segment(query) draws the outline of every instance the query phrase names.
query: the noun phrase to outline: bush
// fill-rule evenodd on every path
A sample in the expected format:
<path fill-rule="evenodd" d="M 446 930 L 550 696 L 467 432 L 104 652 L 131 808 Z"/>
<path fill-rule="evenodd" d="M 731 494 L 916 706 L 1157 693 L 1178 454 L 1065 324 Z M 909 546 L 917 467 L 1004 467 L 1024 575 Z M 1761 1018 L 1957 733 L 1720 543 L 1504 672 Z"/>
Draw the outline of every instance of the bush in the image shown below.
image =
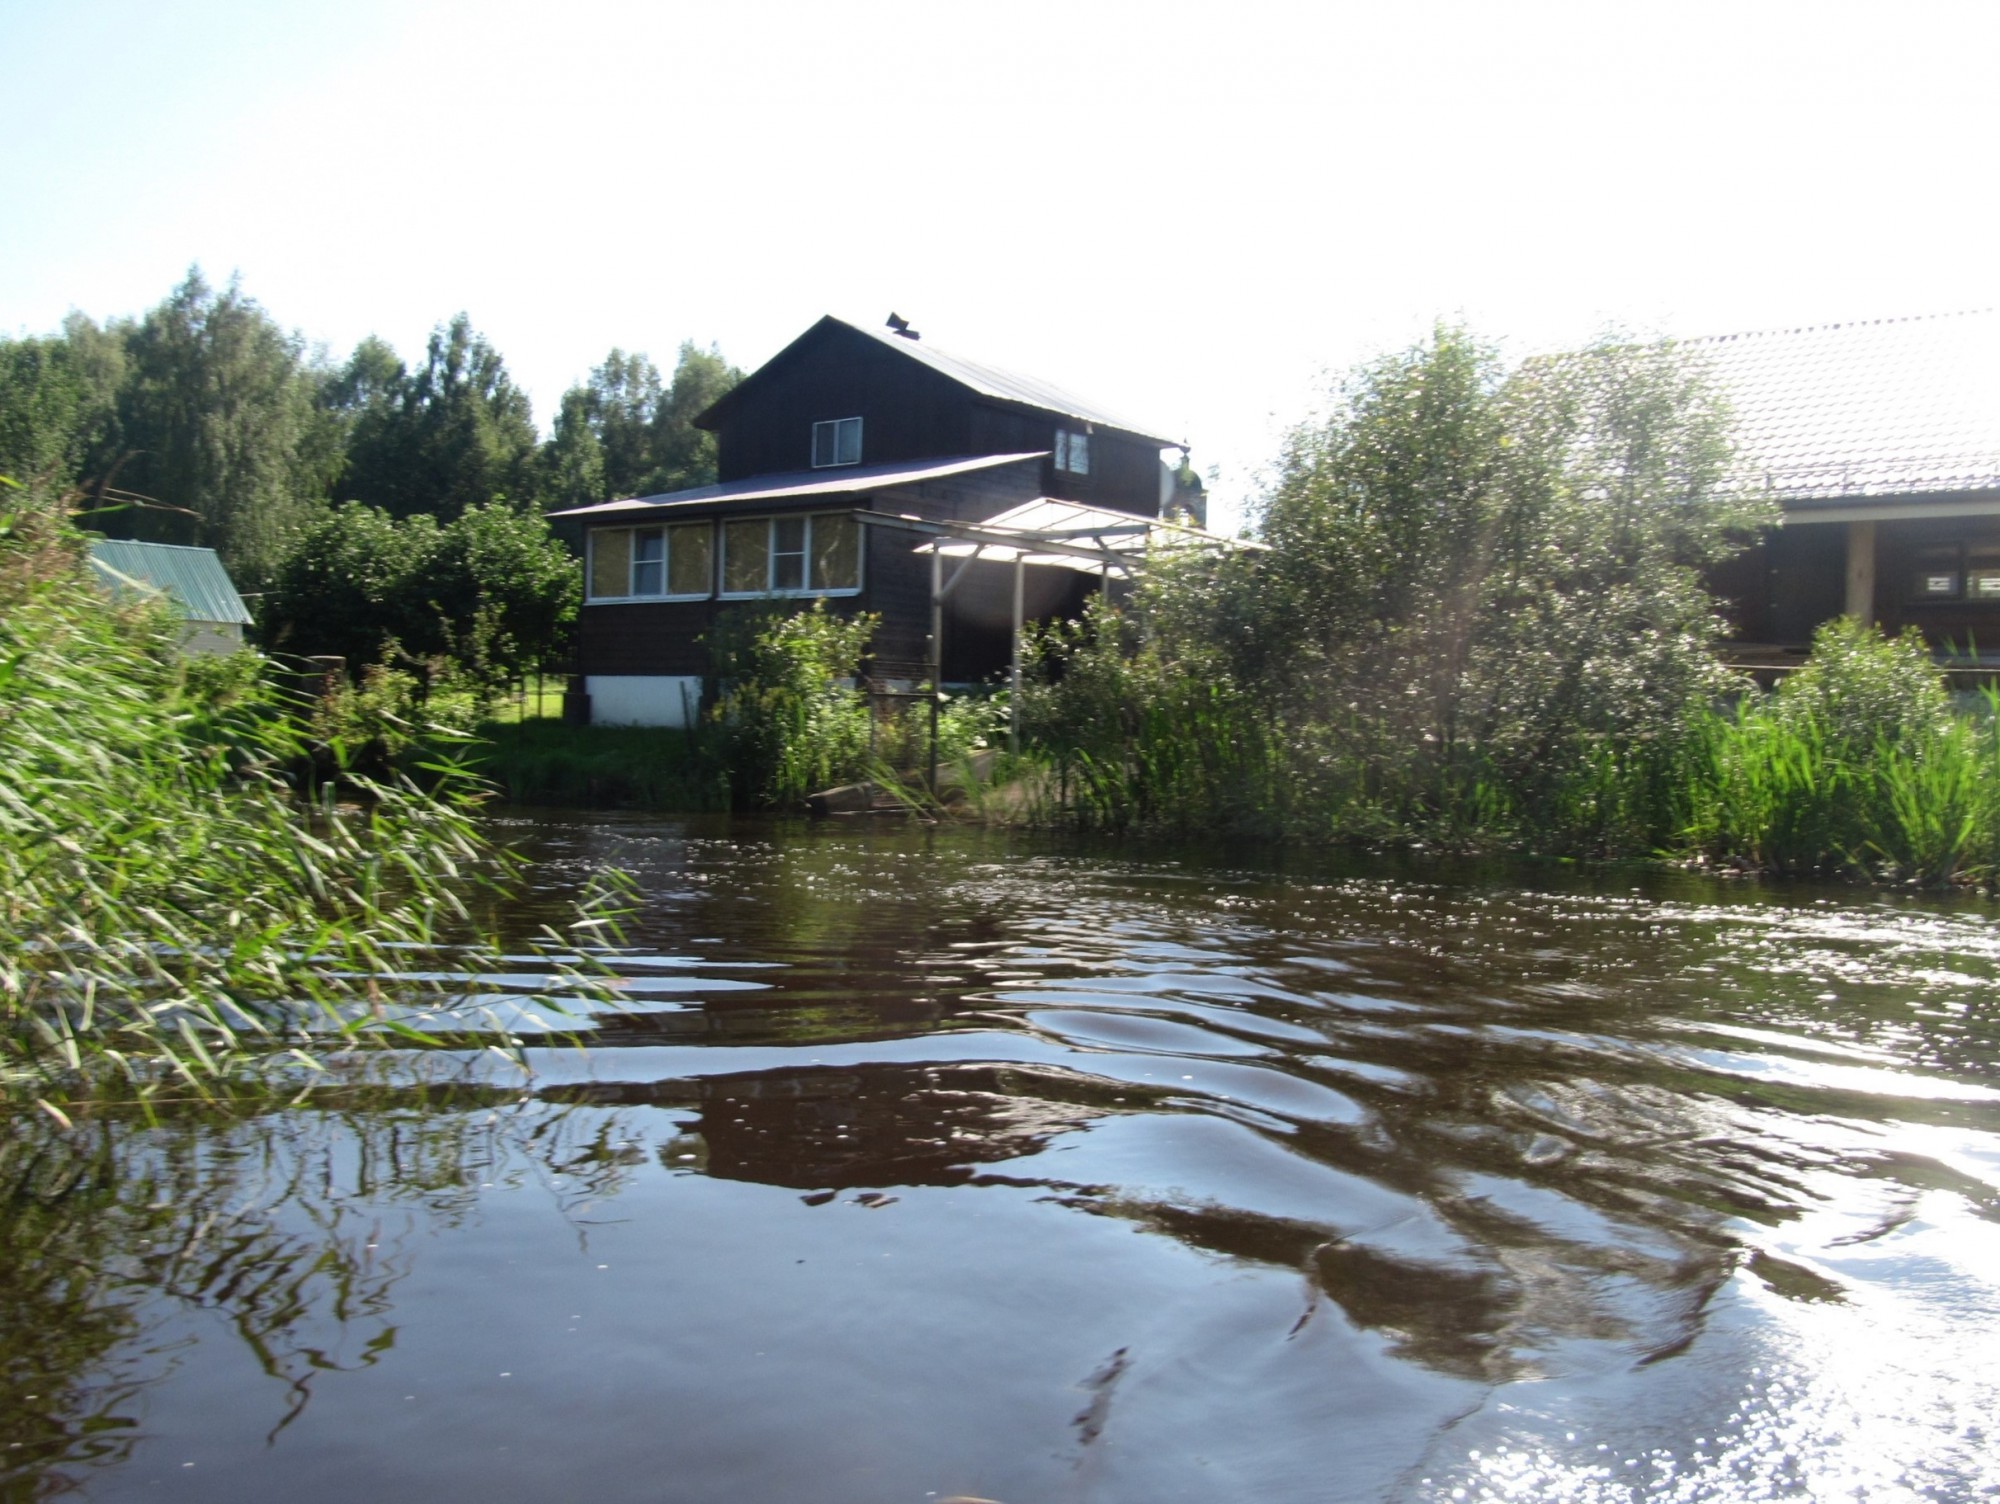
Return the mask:
<path fill-rule="evenodd" d="M 710 718 L 722 730 L 733 798 L 738 805 L 797 806 L 810 792 L 863 777 L 870 765 L 869 708 L 865 697 L 852 687 L 879 618 L 869 614 L 848 618 L 830 613 L 821 599 L 802 612 L 775 603 L 740 606 L 724 614 L 707 639 L 713 671 L 722 688 Z"/>
<path fill-rule="evenodd" d="M 1721 626 L 1699 575 L 1763 515 L 1729 491 L 1728 412 L 1671 345 L 1608 341 L 1571 357 L 1530 362 L 1510 372 L 1463 330 L 1441 327 L 1427 344 L 1358 370 L 1327 417 L 1292 433 L 1259 519 L 1263 551 L 1155 559 L 1122 622 L 1045 638 L 1034 726 L 1071 817 L 1097 823 L 1224 828 L 1324 839 L 1387 840 L 1599 853 L 1651 847 L 1680 823 L 1671 777 L 1685 753 L 1692 715 L 1730 685 L 1709 649 Z"/>
<path fill-rule="evenodd" d="M 379 663 L 394 665 L 401 656 L 447 664 L 467 686 L 482 694 L 561 653 L 577 610 L 582 585 L 576 563 L 539 518 L 497 502 L 470 507 L 447 525 L 421 513 L 398 520 L 381 511 L 352 502 L 329 511 L 292 539 L 259 618 L 266 646 L 293 654 L 343 656 L 352 670 Z"/>
<path fill-rule="evenodd" d="M 1819 629 L 1809 662 L 1767 697 L 1746 699 L 1732 716 L 1711 717 L 1700 733 L 1701 754 L 1689 765 L 1692 789 L 1688 844 L 1711 861 L 1782 873 L 1846 872 L 1930 883 L 1989 877 L 2000 854 L 2000 759 L 1993 714 L 1976 719 L 1956 715 L 1928 650 L 1914 631 L 1889 639 L 1873 628 L 1841 618 Z"/>

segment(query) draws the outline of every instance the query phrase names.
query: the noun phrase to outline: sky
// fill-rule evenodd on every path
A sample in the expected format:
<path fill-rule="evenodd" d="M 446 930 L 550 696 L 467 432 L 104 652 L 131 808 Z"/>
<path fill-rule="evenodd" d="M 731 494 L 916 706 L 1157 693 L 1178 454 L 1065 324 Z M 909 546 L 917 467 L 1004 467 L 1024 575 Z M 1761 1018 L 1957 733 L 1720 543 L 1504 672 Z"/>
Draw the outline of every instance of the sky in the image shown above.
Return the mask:
<path fill-rule="evenodd" d="M 1228 526 L 1256 494 L 1283 437 L 1356 363 L 1412 344 L 1440 319 L 1464 322 L 1514 355 L 1575 344 L 1607 328 L 1685 336 L 1989 307 L 2000 301 L 1992 68 L 2000 53 L 2000 4 L 1393 2 L 767 4 L 461 0 L 0 0 L 9 125 L 0 144 L 0 335 L 48 333 L 73 309 L 97 319 L 143 313 L 197 264 L 338 358 L 372 332 L 413 358 L 434 326 L 463 310 L 499 350 L 545 426 L 560 395 L 616 345 L 667 367 L 688 338 L 753 369 L 825 312 L 872 324 L 896 310 L 941 348 L 1051 380 L 1190 445 Z"/>

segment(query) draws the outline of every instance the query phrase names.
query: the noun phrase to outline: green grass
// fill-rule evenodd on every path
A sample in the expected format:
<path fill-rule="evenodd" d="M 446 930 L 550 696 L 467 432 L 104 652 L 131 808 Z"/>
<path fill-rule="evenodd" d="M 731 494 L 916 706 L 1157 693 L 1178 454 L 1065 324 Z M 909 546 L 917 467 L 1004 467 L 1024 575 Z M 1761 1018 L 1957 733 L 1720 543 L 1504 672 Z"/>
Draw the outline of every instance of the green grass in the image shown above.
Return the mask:
<path fill-rule="evenodd" d="M 712 732 L 648 728 L 569 726 L 556 719 L 511 722 L 490 721 L 477 728 L 477 743 L 467 760 L 511 802 L 593 808 L 636 808 L 685 812 L 727 809 L 731 803 L 726 773 L 712 749 Z"/>
<path fill-rule="evenodd" d="M 493 724 L 517 724 L 548 720 L 560 720 L 563 713 L 566 677 L 561 675 L 531 675 L 518 682 L 512 689 L 496 698 L 488 708 L 488 717 Z"/>

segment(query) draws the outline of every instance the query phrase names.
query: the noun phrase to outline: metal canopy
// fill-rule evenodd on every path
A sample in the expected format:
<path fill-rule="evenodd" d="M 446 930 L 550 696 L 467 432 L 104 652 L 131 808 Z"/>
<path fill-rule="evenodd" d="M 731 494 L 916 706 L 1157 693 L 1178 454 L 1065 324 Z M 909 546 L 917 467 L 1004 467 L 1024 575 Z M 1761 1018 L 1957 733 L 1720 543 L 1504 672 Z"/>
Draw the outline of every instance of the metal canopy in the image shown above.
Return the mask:
<path fill-rule="evenodd" d="M 946 522 L 925 525 L 936 536 L 915 551 L 960 558 L 1067 568 L 1083 573 L 1130 579 L 1153 549 L 1264 547 L 1190 526 L 1044 496 L 977 523 Z"/>

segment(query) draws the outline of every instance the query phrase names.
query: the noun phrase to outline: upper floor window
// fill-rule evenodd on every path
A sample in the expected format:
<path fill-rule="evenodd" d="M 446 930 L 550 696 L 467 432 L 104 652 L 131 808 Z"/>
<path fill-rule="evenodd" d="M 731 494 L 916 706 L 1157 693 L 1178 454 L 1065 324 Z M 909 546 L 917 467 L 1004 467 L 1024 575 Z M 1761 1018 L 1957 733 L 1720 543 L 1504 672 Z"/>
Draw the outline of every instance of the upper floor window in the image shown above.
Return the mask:
<path fill-rule="evenodd" d="M 861 583 L 861 527 L 850 514 L 825 513 L 733 519 L 724 522 L 722 592 L 723 596 L 836 594 L 857 592 Z"/>
<path fill-rule="evenodd" d="M 1088 475 L 1090 470 L 1089 437 L 1086 433 L 1058 430 L 1055 437 L 1054 460 L 1056 470 L 1079 475 Z"/>
<path fill-rule="evenodd" d="M 862 420 L 859 416 L 813 423 L 812 466 L 818 468 L 858 464 L 861 458 Z"/>
<path fill-rule="evenodd" d="M 595 528 L 588 533 L 588 596 L 591 601 L 705 598 L 713 592 L 713 528 L 705 522 L 625 528 Z"/>

